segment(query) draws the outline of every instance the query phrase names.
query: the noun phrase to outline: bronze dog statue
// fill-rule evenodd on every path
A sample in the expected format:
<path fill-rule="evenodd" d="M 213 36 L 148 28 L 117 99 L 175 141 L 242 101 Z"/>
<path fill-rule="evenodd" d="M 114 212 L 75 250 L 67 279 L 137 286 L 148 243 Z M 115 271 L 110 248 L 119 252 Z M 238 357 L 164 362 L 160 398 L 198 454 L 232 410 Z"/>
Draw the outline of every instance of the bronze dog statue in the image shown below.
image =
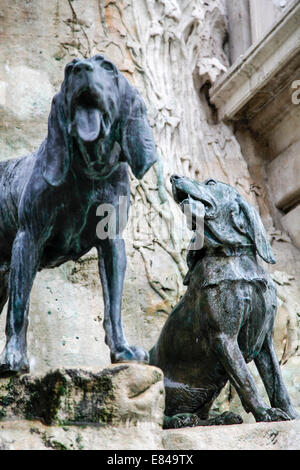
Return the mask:
<path fill-rule="evenodd" d="M 142 178 L 156 160 L 156 152 L 151 129 L 147 119 L 145 105 L 140 95 L 111 62 L 99 54 L 87 60 L 75 59 L 65 66 L 65 76 L 60 90 L 53 98 L 48 124 L 48 135 L 37 151 L 25 157 L 0 163 L 0 313 L 9 296 L 6 330 L 6 346 L 0 357 L 0 374 L 25 372 L 29 369 L 26 347 L 27 316 L 30 292 L 37 270 L 58 266 L 68 260 L 77 260 L 94 246 L 98 250 L 100 274 L 103 290 L 105 308 L 104 317 L 105 340 L 110 349 L 112 363 L 133 360 L 147 362 L 148 354 L 141 348 L 128 345 L 123 332 L 121 317 L 121 303 L 126 263 L 125 245 L 121 235 L 127 220 L 130 195 L 128 164 L 137 178 Z M 116 237 L 98 237 L 95 229 L 100 220 L 96 213 L 100 204 L 108 204 L 117 210 Z M 128 202 L 119 218 L 120 197 Z"/>
<path fill-rule="evenodd" d="M 166 394 L 165 427 L 180 427 L 185 426 L 240 423 L 243 419 L 232 413 L 225 413 L 215 418 L 208 419 L 210 407 L 228 380 L 235 387 L 246 411 L 252 413 L 257 421 L 273 421 L 295 419 L 297 414 L 292 405 L 284 384 L 272 340 L 272 334 L 276 311 L 276 291 L 274 283 L 266 271 L 258 264 L 257 254 L 268 263 L 275 262 L 263 225 L 255 208 L 250 204 L 233 188 L 226 184 L 210 179 L 202 183 L 174 175 L 171 179 L 174 199 L 184 209 L 189 208 L 189 212 L 196 217 L 197 207 L 204 205 L 204 243 L 202 249 L 190 250 L 187 258 L 189 271 L 185 281 L 189 288 L 169 316 L 162 330 L 157 343 L 150 352 L 150 363 L 161 368 L 164 372 Z M 267 392 L 271 406 L 267 405 L 261 397 L 246 364 L 254 360 Z"/>

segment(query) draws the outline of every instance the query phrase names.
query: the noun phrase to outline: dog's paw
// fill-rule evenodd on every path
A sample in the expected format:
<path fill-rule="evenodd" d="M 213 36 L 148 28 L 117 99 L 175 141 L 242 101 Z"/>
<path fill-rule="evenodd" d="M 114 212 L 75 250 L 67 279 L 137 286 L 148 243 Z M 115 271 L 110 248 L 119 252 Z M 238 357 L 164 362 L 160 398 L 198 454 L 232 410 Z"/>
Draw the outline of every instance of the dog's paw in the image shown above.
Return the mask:
<path fill-rule="evenodd" d="M 199 419 L 197 415 L 188 413 L 181 413 L 175 415 L 171 417 L 169 417 L 165 415 L 164 418 L 163 429 L 178 429 L 186 427 L 194 427 L 199 426 L 203 424 L 203 421 Z"/>
<path fill-rule="evenodd" d="M 242 424 L 243 420 L 241 416 L 235 413 L 231 412 L 225 412 L 220 415 L 216 417 L 209 420 L 209 425 L 227 425 Z"/>
<path fill-rule="evenodd" d="M 143 348 L 135 346 L 127 346 L 123 348 L 122 349 L 115 352 L 111 353 L 111 362 L 114 363 L 133 362 L 144 363 L 148 363 L 149 361 L 149 356 L 148 354 Z"/>
<path fill-rule="evenodd" d="M 278 408 L 269 408 L 264 410 L 256 416 L 256 421 L 259 422 L 286 421 L 291 420 L 291 417 L 285 412 Z"/>
<path fill-rule="evenodd" d="M 300 416 L 292 406 L 288 407 L 290 408 L 283 410 L 287 413 L 291 420 L 300 420 Z"/>
<path fill-rule="evenodd" d="M 135 356 L 136 359 L 133 360 L 137 360 L 135 361 L 140 362 L 148 364 L 149 362 L 149 353 L 142 348 L 137 346 L 130 346 L 130 348 L 133 352 Z"/>
<path fill-rule="evenodd" d="M 17 351 L 12 351 L 10 352 L 5 349 L 0 356 L 0 376 L 2 377 L 20 374 L 24 374 L 29 372 L 29 362 L 26 356 L 22 355 Z"/>

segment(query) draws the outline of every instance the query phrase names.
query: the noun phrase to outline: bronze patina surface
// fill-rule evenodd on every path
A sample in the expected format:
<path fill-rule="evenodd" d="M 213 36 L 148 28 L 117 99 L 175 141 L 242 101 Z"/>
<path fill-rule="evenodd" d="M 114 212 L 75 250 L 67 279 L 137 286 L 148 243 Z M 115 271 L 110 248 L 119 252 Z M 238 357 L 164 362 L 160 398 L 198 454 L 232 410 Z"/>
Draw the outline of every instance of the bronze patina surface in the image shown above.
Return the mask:
<path fill-rule="evenodd" d="M 189 270 L 184 282 L 188 286 L 186 292 L 169 316 L 162 330 L 157 343 L 150 352 L 150 363 L 161 368 L 164 372 L 166 393 L 165 427 L 175 427 L 220 424 L 231 424 L 243 422 L 237 414 L 228 413 L 209 419 L 210 407 L 228 380 L 236 389 L 246 411 L 252 413 L 257 421 L 273 421 L 293 419 L 297 417 L 284 384 L 272 340 L 272 335 L 276 310 L 276 289 L 271 277 L 258 262 L 258 255 L 268 263 L 275 263 L 274 256 L 258 212 L 232 186 L 210 179 L 202 183 L 174 175 L 171 179 L 174 199 L 186 213 L 194 215 L 195 221 L 200 210 L 200 205 L 204 205 L 204 242 L 201 249 L 190 249 L 187 258 Z M 247 367 L 247 363 L 254 360 L 267 392 L 271 406 L 267 405 L 258 392 L 256 384 Z M 193 219 L 190 223 L 195 232 L 194 239 L 201 236 Z"/>

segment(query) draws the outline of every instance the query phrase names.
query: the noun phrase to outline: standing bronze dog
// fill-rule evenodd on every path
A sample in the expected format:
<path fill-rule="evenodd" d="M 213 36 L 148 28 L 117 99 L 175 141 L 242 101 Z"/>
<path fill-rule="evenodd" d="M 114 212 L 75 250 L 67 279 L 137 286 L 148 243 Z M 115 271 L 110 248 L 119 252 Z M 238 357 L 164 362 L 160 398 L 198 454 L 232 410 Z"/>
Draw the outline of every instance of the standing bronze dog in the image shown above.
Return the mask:
<path fill-rule="evenodd" d="M 97 247 L 99 258 L 99 269 L 105 302 L 104 327 L 113 362 L 132 360 L 147 361 L 147 353 L 139 347 L 129 346 L 124 336 L 121 319 L 121 303 L 126 263 L 125 247 L 121 234 L 127 221 L 130 193 L 128 171 L 128 163 L 137 178 L 141 178 L 156 160 L 155 147 L 142 98 L 113 64 L 101 55 L 97 55 L 90 59 L 83 60 L 75 59 L 66 66 L 64 79 L 61 89 L 53 99 L 48 124 L 48 135 L 37 151 L 25 157 L 0 163 L 0 313 L 9 295 L 6 331 L 6 346 L 0 358 L 0 373 L 14 373 L 29 370 L 26 347 L 27 314 L 31 289 L 37 270 L 58 266 L 68 260 L 76 260 L 93 247 Z M 104 203 L 116 208 L 117 222 L 116 236 L 99 239 L 96 234 L 96 228 L 99 218 L 96 214 L 97 207 Z M 128 203 L 124 214 L 118 217 L 120 197 L 125 198 Z"/>
<path fill-rule="evenodd" d="M 236 389 L 246 411 L 252 413 L 257 421 L 272 421 L 293 419 L 297 417 L 284 384 L 272 340 L 272 334 L 276 310 L 276 291 L 273 281 L 257 261 L 257 253 L 268 263 L 275 262 L 265 231 L 257 211 L 233 188 L 226 184 L 210 179 L 201 184 L 188 178 L 175 176 L 171 177 L 174 200 L 184 208 L 189 207 L 189 212 L 196 217 L 200 204 L 205 206 L 204 225 L 204 244 L 202 249 L 190 250 L 187 258 L 189 269 L 185 282 L 188 286 L 186 293 L 170 314 L 155 346 L 150 352 L 150 363 L 161 368 L 165 376 L 166 400 L 165 427 L 238 423 L 242 421 L 238 415 L 226 413 L 216 418 L 208 419 L 210 407 L 228 380 Z M 271 407 L 267 405 L 261 397 L 246 364 L 254 359 L 270 400 Z"/>

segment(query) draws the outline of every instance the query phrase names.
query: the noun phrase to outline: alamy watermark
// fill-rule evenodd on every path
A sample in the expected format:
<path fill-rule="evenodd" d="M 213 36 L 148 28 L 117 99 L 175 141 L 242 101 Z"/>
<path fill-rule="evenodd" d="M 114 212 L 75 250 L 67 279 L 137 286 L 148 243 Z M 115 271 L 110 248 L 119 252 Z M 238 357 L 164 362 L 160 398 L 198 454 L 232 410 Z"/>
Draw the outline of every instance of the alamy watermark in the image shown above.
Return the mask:
<path fill-rule="evenodd" d="M 127 197 L 119 197 L 118 201 L 114 204 L 106 203 L 101 204 L 97 207 L 96 214 L 99 219 L 96 228 L 96 235 L 100 240 L 120 238 L 131 239 L 138 243 L 145 245 L 149 245 L 156 241 L 167 243 L 171 245 L 174 240 L 185 243 L 190 242 L 189 249 L 196 250 L 201 249 L 203 245 L 204 235 L 204 206 L 199 202 L 191 200 L 186 203 L 181 205 L 181 213 L 176 213 L 176 223 L 170 207 L 167 203 L 162 205 L 161 211 L 157 211 L 149 204 L 140 203 L 130 206 L 130 216 L 128 226 L 123 237 L 123 232 L 127 224 L 129 208 L 129 203 Z"/>
<path fill-rule="evenodd" d="M 291 88 L 297 90 L 292 93 L 292 102 L 295 106 L 296 105 L 300 104 L 300 80 L 296 80 L 292 82 Z"/>

